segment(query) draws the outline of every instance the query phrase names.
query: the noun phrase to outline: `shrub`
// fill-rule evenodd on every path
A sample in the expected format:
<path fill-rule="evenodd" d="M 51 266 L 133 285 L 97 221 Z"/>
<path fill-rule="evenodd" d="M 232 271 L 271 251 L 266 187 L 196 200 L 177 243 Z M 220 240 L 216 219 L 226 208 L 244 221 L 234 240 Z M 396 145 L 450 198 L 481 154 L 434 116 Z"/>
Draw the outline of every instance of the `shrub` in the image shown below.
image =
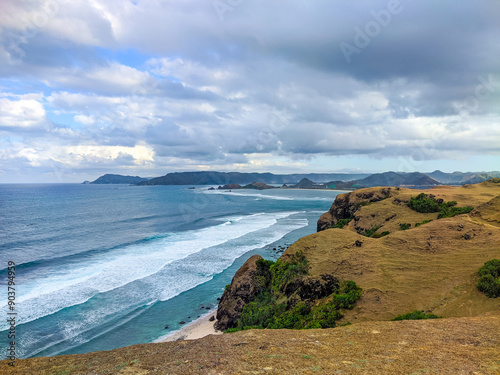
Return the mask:
<path fill-rule="evenodd" d="M 409 223 L 401 223 L 399 224 L 400 226 L 400 230 L 407 230 L 411 228 L 411 224 Z"/>
<path fill-rule="evenodd" d="M 456 215 L 468 213 L 474 209 L 470 206 L 462 207 L 455 207 L 457 203 L 456 201 L 443 202 L 442 200 L 438 201 L 429 197 L 425 193 L 421 193 L 416 197 L 411 197 L 409 202 L 407 203 L 408 207 L 418 212 L 423 213 L 428 213 L 439 212 L 438 219 L 442 218 L 451 217 Z"/>
<path fill-rule="evenodd" d="M 439 212 L 440 210 L 439 203 L 435 200 L 431 198 L 427 197 L 426 193 L 421 193 L 416 197 L 411 197 L 409 202 L 407 204 L 410 208 L 418 212 L 422 213 L 426 213 Z"/>
<path fill-rule="evenodd" d="M 456 215 L 465 214 L 471 212 L 474 208 L 470 206 L 465 206 L 467 207 L 444 207 L 440 212 L 438 216 L 438 219 L 443 218 L 452 217 Z"/>
<path fill-rule="evenodd" d="M 341 229 L 350 222 L 353 218 L 353 216 L 348 217 L 350 218 L 343 219 L 339 219 L 336 224 L 333 225 L 332 228 L 337 228 Z"/>
<path fill-rule="evenodd" d="M 388 231 L 384 231 L 380 233 L 374 233 L 370 236 L 373 238 L 380 238 L 385 236 L 391 233 Z"/>
<path fill-rule="evenodd" d="M 392 321 L 409 320 L 433 319 L 436 319 L 441 317 L 431 313 L 425 313 L 421 311 L 417 310 L 414 311 L 406 314 L 400 315 L 392 319 Z"/>
<path fill-rule="evenodd" d="M 333 296 L 333 302 L 336 308 L 340 308 L 351 309 L 353 308 L 355 303 L 361 296 L 362 288 L 358 287 L 354 281 L 347 281 L 347 283 L 341 288 L 340 293 Z"/>
<path fill-rule="evenodd" d="M 423 220 L 423 221 L 419 223 L 415 223 L 415 227 L 417 227 L 421 225 L 429 223 L 433 221 L 432 219 L 427 219 L 429 220 Z"/>
<path fill-rule="evenodd" d="M 478 290 L 482 292 L 490 298 L 495 298 L 500 297 L 500 259 L 493 259 L 488 261 L 479 269 L 478 274 L 480 277 L 477 286 Z"/>
<path fill-rule="evenodd" d="M 381 226 L 375 226 L 365 232 L 365 236 L 368 237 L 372 237 L 377 230 L 381 228 Z"/>
<path fill-rule="evenodd" d="M 279 259 L 269 267 L 271 278 L 272 288 L 276 291 L 283 290 L 287 283 L 293 279 L 307 274 L 309 266 L 308 267 L 308 262 L 304 255 L 302 251 L 299 251 L 292 255 L 288 261 L 283 261 Z"/>
<path fill-rule="evenodd" d="M 257 282 L 259 290 L 253 301 L 245 305 L 236 327 L 225 332 L 232 332 L 249 329 L 262 329 L 269 328 L 276 329 L 283 328 L 302 329 L 335 327 L 335 322 L 344 316 L 339 309 L 352 309 L 355 303 L 361 296 L 362 289 L 353 281 L 346 281 L 329 302 L 320 305 L 312 306 L 310 302 L 299 301 L 292 305 L 287 305 L 285 297 L 282 292 L 285 288 L 286 284 L 308 273 L 308 263 L 303 253 L 299 251 L 288 259 L 274 262 L 261 259 L 257 263 L 257 270 L 254 278 Z"/>

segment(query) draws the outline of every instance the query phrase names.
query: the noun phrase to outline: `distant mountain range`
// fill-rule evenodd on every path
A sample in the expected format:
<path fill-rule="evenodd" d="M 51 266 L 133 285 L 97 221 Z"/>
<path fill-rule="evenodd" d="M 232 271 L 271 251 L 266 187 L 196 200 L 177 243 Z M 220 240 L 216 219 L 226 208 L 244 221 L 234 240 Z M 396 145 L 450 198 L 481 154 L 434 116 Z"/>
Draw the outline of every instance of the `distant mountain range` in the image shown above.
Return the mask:
<path fill-rule="evenodd" d="M 486 172 L 459 172 L 447 173 L 437 170 L 431 173 L 414 172 L 410 173 L 402 172 L 388 172 L 372 174 L 343 174 L 339 173 L 325 174 L 314 173 L 310 174 L 296 174 L 282 175 L 267 173 L 214 172 L 180 172 L 170 173 L 164 176 L 149 179 L 136 176 L 126 176 L 107 174 L 98 178 L 91 184 L 120 184 L 151 185 L 217 185 L 221 186 L 231 184 L 247 185 L 256 182 L 267 184 L 286 184 L 290 188 L 308 188 L 355 189 L 363 187 L 386 186 L 429 187 L 442 184 L 451 185 L 458 185 L 478 183 L 494 177 L 500 177 L 500 171 Z"/>
<path fill-rule="evenodd" d="M 141 182 L 137 185 L 218 185 L 235 184 L 246 185 L 255 182 L 261 182 L 267 184 L 293 184 L 298 182 L 305 177 L 315 181 L 328 181 L 334 179 L 356 179 L 368 177 L 371 174 L 300 174 L 280 175 L 269 173 L 251 173 L 229 172 L 221 172 L 211 171 L 209 172 L 180 172 L 170 173 L 166 175 Z"/>

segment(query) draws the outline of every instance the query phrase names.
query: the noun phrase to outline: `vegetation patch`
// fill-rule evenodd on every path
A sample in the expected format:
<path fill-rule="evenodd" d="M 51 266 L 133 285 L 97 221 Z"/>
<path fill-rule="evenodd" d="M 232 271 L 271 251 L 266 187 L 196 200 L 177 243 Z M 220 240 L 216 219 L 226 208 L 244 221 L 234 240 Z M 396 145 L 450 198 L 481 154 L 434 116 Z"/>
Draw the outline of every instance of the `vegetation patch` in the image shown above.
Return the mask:
<path fill-rule="evenodd" d="M 330 227 L 332 228 L 337 228 L 341 229 L 350 222 L 353 218 L 353 216 L 348 217 L 350 218 L 343 219 L 339 219 L 335 224 Z"/>
<path fill-rule="evenodd" d="M 411 224 L 409 223 L 400 223 L 399 226 L 400 226 L 400 230 L 407 230 L 411 228 Z"/>
<path fill-rule="evenodd" d="M 493 259 L 488 261 L 479 269 L 478 274 L 480 278 L 477 284 L 478 290 L 482 292 L 487 296 L 491 298 L 495 298 L 500 297 L 500 259 Z"/>
<path fill-rule="evenodd" d="M 391 320 L 393 321 L 408 320 L 413 320 L 432 319 L 437 319 L 441 317 L 431 313 L 425 313 L 421 311 L 417 310 L 414 311 L 406 314 L 400 315 L 399 315 Z"/>
<path fill-rule="evenodd" d="M 388 231 L 384 231 L 380 233 L 374 233 L 370 236 L 373 238 L 380 238 L 385 236 L 391 233 Z"/>
<path fill-rule="evenodd" d="M 438 219 L 442 218 L 451 217 L 456 215 L 468 213 L 474 209 L 470 206 L 462 207 L 455 207 L 457 203 L 456 201 L 445 202 L 441 199 L 437 200 L 428 196 L 424 193 L 420 193 L 417 197 L 411 197 L 409 202 L 407 204 L 410 208 L 418 212 L 423 213 L 431 213 L 438 212 Z"/>
<path fill-rule="evenodd" d="M 423 225 L 429 223 L 433 221 L 432 219 L 427 219 L 429 220 L 423 220 L 423 221 L 419 223 L 415 223 L 415 227 L 420 227 L 418 226 Z"/>
<path fill-rule="evenodd" d="M 336 327 L 336 321 L 344 317 L 340 309 L 352 309 L 355 303 L 361 296 L 362 289 L 353 281 L 341 282 L 327 301 L 318 304 L 314 301 L 299 299 L 293 285 L 300 285 L 296 281 L 308 274 L 308 263 L 303 253 L 299 251 L 286 260 L 279 259 L 275 262 L 261 259 L 257 261 L 257 270 L 254 279 L 257 283 L 259 292 L 252 301 L 245 306 L 236 327 L 227 330 L 226 332 L 232 332 L 249 329 L 277 329 L 281 328 L 296 329 L 325 328 Z"/>
<path fill-rule="evenodd" d="M 377 230 L 381 228 L 380 224 L 379 226 L 375 226 L 370 229 L 369 229 L 365 232 L 365 236 L 368 237 L 372 237 L 375 233 Z"/>

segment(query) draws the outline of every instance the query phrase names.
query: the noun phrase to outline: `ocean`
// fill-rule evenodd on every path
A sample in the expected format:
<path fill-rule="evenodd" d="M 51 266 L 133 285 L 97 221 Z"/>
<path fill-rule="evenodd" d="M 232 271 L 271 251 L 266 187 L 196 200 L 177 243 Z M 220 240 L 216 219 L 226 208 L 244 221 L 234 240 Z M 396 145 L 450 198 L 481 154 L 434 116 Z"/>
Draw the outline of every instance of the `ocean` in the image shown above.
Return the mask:
<path fill-rule="evenodd" d="M 188 323 L 216 309 L 217 301 L 237 270 L 251 255 L 258 254 L 267 259 L 277 259 L 285 248 L 301 237 L 315 232 L 317 218 L 330 207 L 338 191 L 276 189 L 260 191 L 246 190 L 230 191 L 208 190 L 208 186 L 146 186 L 62 184 L 2 184 L 0 188 L 0 265 L 2 318 L 0 322 L 0 341 L 3 349 L 1 358 L 6 359 L 10 326 L 6 319 L 10 310 L 16 313 L 15 337 L 17 358 L 91 352 L 156 341 L 182 327 L 181 321 Z M 14 306 L 9 310 L 7 288 L 9 261 L 15 264 Z"/>

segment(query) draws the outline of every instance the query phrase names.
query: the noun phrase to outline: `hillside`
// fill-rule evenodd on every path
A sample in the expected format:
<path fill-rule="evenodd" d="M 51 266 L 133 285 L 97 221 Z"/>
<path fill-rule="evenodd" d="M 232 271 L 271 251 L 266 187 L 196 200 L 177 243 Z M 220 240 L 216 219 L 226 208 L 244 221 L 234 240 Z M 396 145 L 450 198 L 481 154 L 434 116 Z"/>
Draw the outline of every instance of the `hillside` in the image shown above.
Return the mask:
<path fill-rule="evenodd" d="M 356 373 L 418 374 L 422 373 L 457 374 L 500 374 L 500 298 L 489 298 L 476 289 L 477 271 L 487 260 L 500 257 L 500 178 L 459 187 L 439 186 L 427 190 L 381 187 L 362 189 L 339 195 L 328 212 L 322 215 L 318 222 L 318 232 L 300 239 L 286 250 L 281 260 L 301 251 L 309 261 L 309 274 L 304 280 L 313 280 L 327 273 L 345 280 L 354 280 L 364 291 L 352 310 L 346 310 L 340 324 L 350 321 L 351 325 L 325 329 L 297 330 L 251 330 L 206 337 L 200 340 L 138 345 L 111 351 L 47 358 L 19 360 L 15 373 L 2 362 L 2 373 L 73 374 L 144 374 L 155 373 L 198 374 L 269 373 L 273 374 Z M 456 201 L 455 207 L 473 206 L 469 213 L 438 219 L 439 212 L 421 213 L 410 208 L 407 203 L 421 193 L 445 206 L 445 202 Z M 252 287 L 245 275 L 252 266 L 252 260 L 248 260 L 238 272 L 228 290 L 248 291 Z M 415 310 L 436 314 L 443 319 L 391 322 L 391 318 Z M 243 299 L 232 305 L 241 311 L 247 301 Z"/>

